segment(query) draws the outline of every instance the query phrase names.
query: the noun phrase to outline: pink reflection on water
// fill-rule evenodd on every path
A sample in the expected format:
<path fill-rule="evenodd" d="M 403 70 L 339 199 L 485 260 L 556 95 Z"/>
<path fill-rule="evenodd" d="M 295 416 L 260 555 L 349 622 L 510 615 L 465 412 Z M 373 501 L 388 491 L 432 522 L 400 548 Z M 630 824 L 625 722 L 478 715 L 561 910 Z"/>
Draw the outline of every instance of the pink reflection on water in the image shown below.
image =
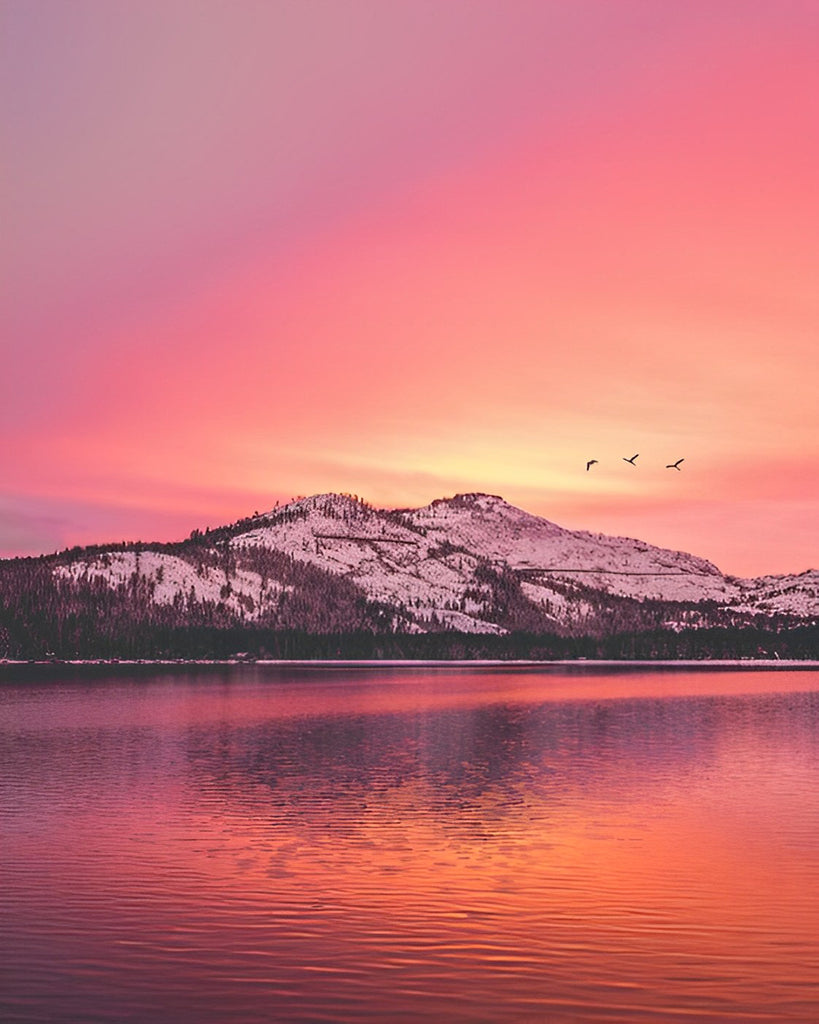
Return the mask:
<path fill-rule="evenodd" d="M 482 668 L 388 667 L 374 663 L 365 667 L 295 668 L 262 665 L 177 673 L 158 671 L 150 676 L 118 674 L 119 681 L 132 687 L 129 700 L 122 700 L 122 690 L 90 686 L 84 680 L 74 687 L 68 674 L 60 690 L 59 700 L 40 702 L 54 684 L 31 688 L 32 700 L 3 707 L 7 723 L 25 728 L 30 721 L 40 728 L 77 726 L 101 728 L 190 725 L 225 720 L 236 723 L 339 714 L 372 714 L 473 707 L 495 702 L 530 703 L 721 695 L 731 696 L 816 690 L 816 672 L 802 669 L 714 670 L 706 666 L 688 669 L 661 670 L 650 667 L 583 666 L 542 668 L 494 666 Z"/>
<path fill-rule="evenodd" d="M 138 1016 L 157 992 L 178 1020 L 441 1020 L 771 1020 L 808 1023 L 819 1008 L 815 963 L 819 962 L 819 685 L 811 672 L 702 675 L 686 672 L 598 676 L 486 671 L 307 675 L 276 680 L 254 668 L 230 677 L 69 689 L 61 721 L 30 691 L 4 723 L 21 741 L 3 785 L 18 784 L 11 825 L 15 881 L 6 919 L 17 940 L 10 958 L 51 956 L 52 989 L 122 1000 Z"/>

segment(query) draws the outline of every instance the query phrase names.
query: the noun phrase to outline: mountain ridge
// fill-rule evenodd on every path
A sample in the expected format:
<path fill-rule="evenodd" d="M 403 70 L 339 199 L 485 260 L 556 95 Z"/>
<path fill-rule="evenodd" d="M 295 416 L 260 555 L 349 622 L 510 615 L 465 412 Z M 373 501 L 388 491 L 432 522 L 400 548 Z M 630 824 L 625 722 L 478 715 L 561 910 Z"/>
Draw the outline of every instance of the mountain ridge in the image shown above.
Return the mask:
<path fill-rule="evenodd" d="M 138 543 L 80 548 L 34 559 L 0 561 L 0 657 L 21 618 L 36 625 L 38 602 L 63 624 L 56 633 L 101 630 L 115 631 L 106 618 L 119 620 L 125 633 L 141 622 L 160 628 L 303 630 L 308 633 L 377 632 L 406 635 L 442 632 L 501 636 L 519 632 L 565 636 L 609 636 L 629 631 L 756 627 L 779 630 L 816 623 L 819 613 L 819 570 L 747 579 L 726 576 L 708 559 L 629 538 L 571 530 L 512 505 L 497 495 L 473 492 L 437 499 L 417 509 L 376 509 L 356 496 L 328 492 L 298 499 L 213 530 L 195 531 L 184 541 L 162 544 Z"/>

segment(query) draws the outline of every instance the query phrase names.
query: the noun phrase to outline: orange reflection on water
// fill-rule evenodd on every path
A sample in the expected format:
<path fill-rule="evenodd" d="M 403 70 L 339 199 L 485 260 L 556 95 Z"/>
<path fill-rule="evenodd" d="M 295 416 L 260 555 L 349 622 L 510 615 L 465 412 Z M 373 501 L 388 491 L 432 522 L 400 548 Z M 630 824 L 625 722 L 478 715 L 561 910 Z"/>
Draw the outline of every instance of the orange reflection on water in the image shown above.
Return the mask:
<path fill-rule="evenodd" d="M 52 901 L 94 905 L 107 922 L 97 927 L 136 971 L 190 970 L 213 1005 L 249 1006 L 249 991 L 287 1019 L 365 1019 L 377 1004 L 382 1020 L 675 1020 L 684 1015 L 712 1021 L 770 1019 L 808 1024 L 819 1004 L 815 965 L 819 960 L 819 688 L 810 673 L 719 675 L 685 672 L 583 677 L 524 672 L 430 672 L 272 681 L 255 669 L 248 680 L 156 688 L 150 715 L 139 693 L 108 735 L 98 724 L 49 729 L 39 787 L 55 786 L 54 765 L 68 766 L 93 739 L 97 772 L 71 813 L 53 800 L 39 840 L 32 830 L 37 800 L 33 786 L 19 856 L 46 864 L 37 883 Z M 202 961 L 224 981 L 215 993 L 189 964 Z"/>

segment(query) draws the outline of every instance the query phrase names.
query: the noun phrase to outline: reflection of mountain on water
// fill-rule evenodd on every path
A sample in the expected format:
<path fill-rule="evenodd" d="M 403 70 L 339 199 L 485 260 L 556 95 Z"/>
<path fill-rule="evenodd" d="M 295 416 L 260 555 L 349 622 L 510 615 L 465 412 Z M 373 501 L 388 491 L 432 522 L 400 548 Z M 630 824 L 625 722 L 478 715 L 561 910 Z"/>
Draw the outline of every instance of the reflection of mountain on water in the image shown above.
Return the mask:
<path fill-rule="evenodd" d="M 649 793 L 656 804 L 684 800 L 687 789 L 706 787 L 730 770 L 730 758 L 753 751 L 762 772 L 766 750 L 793 751 L 794 757 L 819 759 L 815 741 L 819 712 L 819 693 L 787 693 L 742 697 L 700 697 L 585 701 L 531 705 L 502 704 L 382 714 L 354 714 L 271 721 L 228 730 L 194 729 L 188 733 L 187 758 L 196 797 L 212 814 L 249 815 L 270 839 L 280 829 L 312 842 L 329 842 L 333 836 L 372 840 L 372 822 L 389 820 L 393 828 L 378 833 L 396 838 L 405 822 L 419 822 L 461 840 L 491 840 L 495 821 L 505 836 L 538 820 L 545 828 L 556 815 L 615 811 L 644 801 Z"/>

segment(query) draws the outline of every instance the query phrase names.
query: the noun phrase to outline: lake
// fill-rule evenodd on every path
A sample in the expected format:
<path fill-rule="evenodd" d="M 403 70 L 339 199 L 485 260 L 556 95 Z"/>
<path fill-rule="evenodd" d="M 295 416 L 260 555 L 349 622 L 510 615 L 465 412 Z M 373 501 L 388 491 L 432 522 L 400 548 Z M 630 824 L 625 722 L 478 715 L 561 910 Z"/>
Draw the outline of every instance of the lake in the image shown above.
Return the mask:
<path fill-rule="evenodd" d="M 819 671 L 587 666 L 109 667 L 6 670 L 0 688 L 0 1019 L 24 1022 L 437 1022 L 804 1022 L 819 1021 Z"/>

